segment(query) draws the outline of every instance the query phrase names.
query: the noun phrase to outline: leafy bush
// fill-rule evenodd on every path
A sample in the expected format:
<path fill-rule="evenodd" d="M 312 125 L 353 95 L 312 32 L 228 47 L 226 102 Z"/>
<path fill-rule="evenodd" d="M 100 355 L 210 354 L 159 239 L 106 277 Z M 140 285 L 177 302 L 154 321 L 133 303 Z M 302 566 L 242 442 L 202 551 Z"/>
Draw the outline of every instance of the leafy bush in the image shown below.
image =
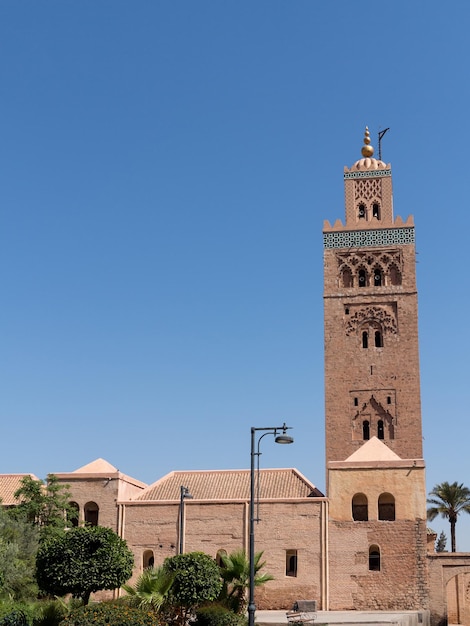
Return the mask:
<path fill-rule="evenodd" d="M 35 613 L 33 621 L 33 626 L 57 626 L 69 613 L 69 608 L 63 600 L 58 599 L 56 600 L 43 600 L 36 603 L 35 608 Z"/>
<path fill-rule="evenodd" d="M 247 622 L 247 618 L 245 616 L 237 614 L 223 606 L 216 604 L 196 609 L 196 618 L 194 622 L 194 626 L 246 626 Z"/>
<path fill-rule="evenodd" d="M 36 576 L 40 589 L 48 594 L 62 596 L 70 593 L 76 598 L 81 598 L 86 605 L 91 593 L 104 589 L 111 590 L 119 587 L 131 577 L 132 573 L 134 558 L 125 541 L 109 528 L 97 526 L 74 527 L 65 533 L 53 536 L 41 542 L 36 558 Z"/>
<path fill-rule="evenodd" d="M 162 611 L 168 622 L 181 626 L 187 623 L 191 615 L 197 607 L 215 600 L 221 591 L 222 585 L 219 568 L 215 560 L 205 553 L 199 552 L 193 552 L 166 558 L 163 565 L 163 570 L 173 576 L 173 583 L 168 592 L 167 601 Z"/>
<path fill-rule="evenodd" d="M 101 603 L 99 604 L 87 605 L 71 611 L 69 615 L 60 624 L 60 626 L 108 626 L 111 624 L 113 626 L 158 626 L 157 618 L 153 612 L 131 607 L 123 603 Z"/>
<path fill-rule="evenodd" d="M 7 613 L 4 617 L 0 618 L 0 626 L 28 626 L 29 622 L 26 613 L 21 609 L 16 608 Z"/>

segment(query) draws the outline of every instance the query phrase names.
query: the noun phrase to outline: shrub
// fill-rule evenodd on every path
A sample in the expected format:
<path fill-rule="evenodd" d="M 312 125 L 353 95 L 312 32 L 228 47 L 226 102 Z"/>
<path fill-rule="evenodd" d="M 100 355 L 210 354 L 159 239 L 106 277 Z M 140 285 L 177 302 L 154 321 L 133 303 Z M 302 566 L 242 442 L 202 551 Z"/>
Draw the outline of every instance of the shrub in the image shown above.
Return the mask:
<path fill-rule="evenodd" d="M 193 552 L 166 558 L 162 568 L 173 577 L 173 583 L 168 593 L 167 600 L 163 609 L 167 621 L 180 626 L 186 624 L 197 607 L 215 600 L 219 595 L 222 585 L 219 568 L 215 560 L 205 553 L 199 552 Z"/>
<path fill-rule="evenodd" d="M 0 626 L 28 626 L 29 622 L 26 613 L 21 609 L 13 609 L 8 613 L 0 619 Z"/>
<path fill-rule="evenodd" d="M 247 622 L 247 618 L 245 616 L 237 614 L 221 605 L 215 604 L 196 609 L 196 618 L 194 622 L 194 626 L 246 626 Z"/>
<path fill-rule="evenodd" d="M 131 607 L 123 603 L 99 603 L 101 604 L 88 605 L 72 610 L 69 615 L 60 624 L 60 626 L 108 626 L 111 624 L 113 626 L 158 626 L 157 618 L 153 612 Z"/>
<path fill-rule="evenodd" d="M 36 603 L 35 608 L 35 613 L 33 621 L 33 626 L 56 626 L 69 614 L 69 608 L 65 602 L 59 598 L 55 600 L 43 600 Z"/>

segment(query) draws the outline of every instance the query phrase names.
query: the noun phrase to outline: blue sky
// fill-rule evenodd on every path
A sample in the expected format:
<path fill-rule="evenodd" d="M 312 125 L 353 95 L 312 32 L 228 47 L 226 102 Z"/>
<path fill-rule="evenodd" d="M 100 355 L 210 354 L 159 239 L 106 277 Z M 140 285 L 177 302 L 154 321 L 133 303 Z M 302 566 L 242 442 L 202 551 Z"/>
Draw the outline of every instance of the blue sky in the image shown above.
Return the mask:
<path fill-rule="evenodd" d="M 468 373 L 468 234 L 470 226 L 467 173 L 469 130 L 468 31 L 470 4 L 398 1 L 384 4 L 306 1 L 58 1 L 3 0 L 0 4 L 0 225 L 1 441 L 0 472 L 32 472 L 43 478 L 48 472 L 70 471 L 101 456 L 126 473 L 150 483 L 173 469 L 241 468 L 249 466 L 250 426 L 291 425 L 296 444 L 280 448 L 263 439 L 262 466 L 295 466 L 324 491 L 322 221 L 344 217 L 342 171 L 360 157 L 364 127 L 368 124 L 374 144 L 378 130 L 391 127 L 383 142 L 382 158 L 393 165 L 395 215 L 416 217 L 423 424 L 428 487 L 445 480 L 470 484 L 468 442 L 470 387 Z M 470 518 L 457 522 L 457 548 L 470 550 Z M 435 521 L 433 527 L 448 532 L 448 523 Z"/>

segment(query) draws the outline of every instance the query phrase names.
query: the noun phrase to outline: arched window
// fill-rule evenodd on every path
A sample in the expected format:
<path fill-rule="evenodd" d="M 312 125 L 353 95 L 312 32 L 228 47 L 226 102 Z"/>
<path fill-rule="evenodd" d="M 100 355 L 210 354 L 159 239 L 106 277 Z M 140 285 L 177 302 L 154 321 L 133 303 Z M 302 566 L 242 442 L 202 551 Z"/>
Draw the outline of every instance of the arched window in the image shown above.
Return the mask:
<path fill-rule="evenodd" d="M 297 554 L 297 550 L 286 550 L 286 576 L 297 577 L 297 562 L 298 558 Z"/>
<path fill-rule="evenodd" d="M 352 503 L 352 517 L 354 521 L 368 521 L 368 501 L 366 496 L 362 493 L 358 493 L 353 496 Z"/>
<path fill-rule="evenodd" d="M 378 503 L 378 519 L 385 521 L 395 521 L 395 500 L 392 494 L 388 493 L 384 493 L 379 496 Z"/>
<path fill-rule="evenodd" d="M 382 271 L 378 268 L 377 267 L 374 271 L 374 285 L 375 287 L 380 286 L 382 286 L 383 280 Z"/>
<path fill-rule="evenodd" d="M 79 523 L 79 507 L 78 503 L 71 501 L 73 502 L 69 502 L 69 506 L 70 508 L 68 512 L 67 513 L 67 523 L 69 527 L 77 527 Z"/>
<path fill-rule="evenodd" d="M 401 273 L 395 265 L 391 265 L 389 269 L 389 273 L 390 283 L 392 285 L 401 285 L 402 281 Z"/>
<path fill-rule="evenodd" d="M 368 420 L 364 420 L 362 425 L 363 431 L 363 440 L 369 440 L 370 438 L 370 424 Z"/>
<path fill-rule="evenodd" d="M 368 333 L 367 331 L 363 331 L 362 334 L 362 347 L 364 348 L 368 348 Z"/>
<path fill-rule="evenodd" d="M 380 214 L 380 205 L 377 203 L 373 203 L 372 212 L 372 216 L 378 220 L 380 220 L 381 219 Z"/>
<path fill-rule="evenodd" d="M 343 269 L 341 278 L 342 286 L 348 288 L 353 287 L 353 277 L 352 273 L 350 269 L 346 267 L 346 268 Z"/>
<path fill-rule="evenodd" d="M 377 435 L 378 439 L 384 439 L 384 424 L 383 420 L 379 420 L 377 426 Z"/>
<path fill-rule="evenodd" d="M 382 334 L 380 330 L 376 330 L 374 334 L 375 340 L 375 347 L 383 347 L 383 343 Z"/>
<path fill-rule="evenodd" d="M 222 549 L 219 549 L 217 552 L 216 557 L 216 561 L 218 566 L 222 568 L 225 568 L 225 564 L 224 563 L 223 558 L 227 556 L 227 554 L 226 550 Z"/>
<path fill-rule="evenodd" d="M 358 215 L 359 219 L 365 219 L 366 217 L 366 206 L 362 203 L 360 203 L 358 209 Z"/>
<path fill-rule="evenodd" d="M 85 504 L 84 510 L 84 514 L 85 524 L 93 526 L 97 526 L 99 517 L 99 509 L 98 505 L 94 502 L 89 502 Z"/>
<path fill-rule="evenodd" d="M 154 558 L 154 554 L 152 550 L 145 550 L 143 554 L 143 569 L 146 569 L 154 567 L 155 562 Z"/>
<path fill-rule="evenodd" d="M 380 571 L 381 567 L 380 550 L 377 545 L 371 545 L 369 549 L 369 571 Z"/>
<path fill-rule="evenodd" d="M 360 269 L 358 273 L 358 279 L 359 287 L 363 287 L 367 285 L 367 274 L 365 269 Z"/>

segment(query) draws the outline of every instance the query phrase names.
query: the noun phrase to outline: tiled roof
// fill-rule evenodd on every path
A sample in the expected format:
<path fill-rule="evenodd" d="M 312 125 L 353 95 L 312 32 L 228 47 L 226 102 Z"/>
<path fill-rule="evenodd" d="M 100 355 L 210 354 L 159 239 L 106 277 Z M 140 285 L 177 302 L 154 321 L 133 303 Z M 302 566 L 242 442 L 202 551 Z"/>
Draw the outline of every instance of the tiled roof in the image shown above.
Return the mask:
<path fill-rule="evenodd" d="M 170 473 L 151 485 L 140 494 L 136 500 L 141 501 L 172 501 L 180 499 L 181 486 L 187 487 L 195 500 L 248 500 L 250 496 L 250 470 L 207 470 L 205 471 L 176 471 Z M 260 499 L 278 499 L 316 497 L 320 497 L 324 495 L 296 469 L 266 469 L 260 470 Z"/>
<path fill-rule="evenodd" d="M 26 476 L 30 476 L 34 480 L 39 480 L 34 474 L 0 474 L 0 500 L 2 505 L 7 506 L 17 505 L 19 501 L 15 499 L 14 494 L 21 486 L 21 480 Z"/>

